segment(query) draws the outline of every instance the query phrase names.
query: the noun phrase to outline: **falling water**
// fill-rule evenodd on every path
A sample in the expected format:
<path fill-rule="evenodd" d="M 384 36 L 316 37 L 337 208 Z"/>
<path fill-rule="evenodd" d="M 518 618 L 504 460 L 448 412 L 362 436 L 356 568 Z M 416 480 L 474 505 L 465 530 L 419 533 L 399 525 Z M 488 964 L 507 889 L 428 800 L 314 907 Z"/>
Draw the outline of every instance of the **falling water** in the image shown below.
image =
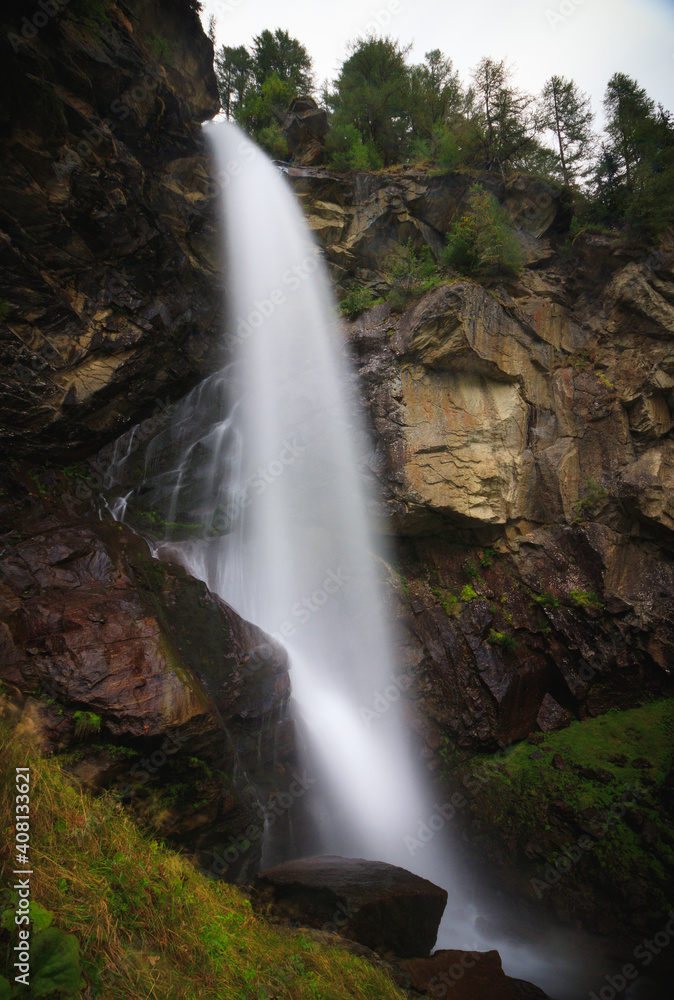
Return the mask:
<path fill-rule="evenodd" d="M 176 559 L 245 617 L 275 636 L 289 650 L 294 706 L 306 730 L 311 770 L 320 777 L 320 798 L 329 822 L 322 825 L 316 852 L 364 857 L 398 864 L 445 886 L 451 894 L 438 945 L 481 950 L 498 946 L 510 975 L 529 976 L 559 997 L 571 995 L 560 984 L 573 982 L 568 956 L 537 952 L 521 941 L 507 942 L 475 921 L 479 913 L 449 856 L 446 835 L 436 836 L 420 851 L 411 853 L 405 842 L 436 809 L 421 771 L 415 765 L 392 679 L 397 673 L 391 622 L 386 615 L 381 577 L 386 575 L 386 552 L 370 526 L 372 501 L 358 447 L 368 440 L 355 398 L 354 382 L 326 271 L 298 204 L 283 174 L 234 126 L 220 125 L 207 129 L 222 191 L 224 255 L 227 265 L 227 336 L 223 367 L 173 409 L 172 420 L 146 446 L 140 485 L 114 505 L 116 516 L 124 516 L 128 503 L 162 511 L 166 528 L 156 554 Z M 120 482 L 134 453 L 128 437 L 110 473 Z"/>

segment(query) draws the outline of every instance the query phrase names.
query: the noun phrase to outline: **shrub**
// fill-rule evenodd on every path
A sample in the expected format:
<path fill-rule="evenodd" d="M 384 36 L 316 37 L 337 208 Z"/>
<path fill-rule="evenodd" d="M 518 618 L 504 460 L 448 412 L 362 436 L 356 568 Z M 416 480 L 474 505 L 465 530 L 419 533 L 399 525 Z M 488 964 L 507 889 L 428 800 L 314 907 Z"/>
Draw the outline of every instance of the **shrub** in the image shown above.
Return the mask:
<path fill-rule="evenodd" d="M 341 315 L 351 320 L 355 319 L 373 303 L 374 299 L 371 289 L 354 284 L 349 287 L 346 295 L 341 301 L 339 305 Z"/>
<path fill-rule="evenodd" d="M 600 609 L 604 607 L 603 603 L 595 592 L 585 592 L 576 590 L 572 590 L 570 594 L 571 599 L 575 606 L 585 608 L 595 608 Z"/>
<path fill-rule="evenodd" d="M 489 633 L 488 638 L 488 642 L 492 645 L 498 646 L 506 650 L 512 650 L 516 648 L 518 644 L 516 639 L 508 634 L 499 632 L 492 629 Z"/>
<path fill-rule="evenodd" d="M 327 165 L 332 169 L 345 171 L 352 170 L 366 171 L 381 169 L 383 165 L 383 159 L 373 142 L 364 142 L 359 131 L 354 124 L 341 125 L 333 123 L 326 140 Z"/>
<path fill-rule="evenodd" d="M 73 721 L 75 724 L 75 736 L 80 739 L 85 739 L 92 734 L 100 732 L 101 724 L 101 720 L 99 716 L 94 713 L 87 711 L 76 711 L 73 716 Z"/>
<path fill-rule="evenodd" d="M 471 584 L 466 584 L 462 589 L 460 595 L 460 601 L 464 602 L 468 602 L 477 598 L 479 596 Z"/>
<path fill-rule="evenodd" d="M 469 195 L 469 209 L 451 228 L 447 237 L 447 244 L 441 258 L 441 264 L 462 274 L 479 278 L 490 278 L 500 276 L 517 276 L 523 267 L 523 254 L 510 224 L 507 213 L 494 196 L 484 191 L 480 185 L 473 185 Z"/>
<path fill-rule="evenodd" d="M 559 603 L 558 599 L 548 591 L 543 591 L 543 593 L 535 597 L 536 603 L 549 607 L 558 607 Z"/>
<path fill-rule="evenodd" d="M 411 236 L 406 243 L 399 244 L 386 258 L 384 264 L 384 274 L 390 288 L 387 298 L 394 309 L 403 309 L 413 300 L 432 288 L 438 282 L 436 265 L 430 247 L 426 245 L 420 248 L 414 248 Z"/>

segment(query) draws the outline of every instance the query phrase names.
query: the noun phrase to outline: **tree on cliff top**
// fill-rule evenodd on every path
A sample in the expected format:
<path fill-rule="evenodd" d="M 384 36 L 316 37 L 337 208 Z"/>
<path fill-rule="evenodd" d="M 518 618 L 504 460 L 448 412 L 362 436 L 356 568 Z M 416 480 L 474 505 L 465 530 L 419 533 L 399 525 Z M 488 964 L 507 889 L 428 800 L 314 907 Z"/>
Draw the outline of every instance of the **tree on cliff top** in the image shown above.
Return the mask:
<path fill-rule="evenodd" d="M 408 146 L 411 126 L 409 70 L 405 60 L 410 47 L 402 48 L 390 37 L 382 38 L 368 37 L 352 44 L 350 55 L 343 65 L 336 82 L 336 89 L 330 100 L 335 113 L 335 125 L 339 128 L 351 125 L 355 127 L 364 146 L 372 146 L 385 165 L 397 163 Z"/>
<path fill-rule="evenodd" d="M 253 77 L 257 88 L 261 89 L 266 80 L 275 75 L 283 82 L 289 84 L 293 92 L 293 96 L 305 96 L 311 94 L 314 88 L 312 61 L 306 49 L 299 40 L 290 36 L 286 31 L 277 28 L 274 33 L 266 29 L 253 39 L 251 56 Z"/>
<path fill-rule="evenodd" d="M 512 86 L 512 71 L 503 60 L 497 62 L 490 58 L 483 58 L 473 72 L 474 92 L 474 119 L 480 130 L 480 144 L 482 148 L 484 168 L 489 170 L 500 168 L 502 172 L 523 161 L 527 154 L 536 149 L 536 123 L 533 108 L 533 98 Z"/>
<path fill-rule="evenodd" d="M 592 129 L 593 113 L 590 106 L 590 98 L 581 92 L 574 82 L 554 74 L 545 84 L 541 96 L 539 129 L 553 132 L 558 148 L 563 181 L 569 187 L 576 176 L 578 165 L 586 158 L 591 151 L 593 136 Z"/>
<path fill-rule="evenodd" d="M 232 118 L 236 109 L 243 101 L 245 92 L 250 82 L 252 69 L 252 58 L 244 46 L 232 47 L 223 45 L 215 55 L 215 69 L 221 104 L 228 120 Z"/>

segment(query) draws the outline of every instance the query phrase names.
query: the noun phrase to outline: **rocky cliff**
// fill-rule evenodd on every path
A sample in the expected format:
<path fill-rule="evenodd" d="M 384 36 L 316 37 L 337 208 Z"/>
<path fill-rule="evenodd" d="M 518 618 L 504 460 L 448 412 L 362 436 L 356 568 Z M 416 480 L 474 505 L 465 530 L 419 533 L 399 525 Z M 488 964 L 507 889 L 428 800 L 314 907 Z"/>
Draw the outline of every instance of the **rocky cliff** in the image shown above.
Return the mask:
<path fill-rule="evenodd" d="M 275 765 L 292 774 L 294 731 L 285 711 L 289 695 L 286 654 L 176 566 L 153 561 L 146 544 L 98 509 L 97 480 L 75 462 L 199 381 L 216 361 L 219 349 L 220 271 L 212 214 L 215 194 L 200 124 L 219 110 L 212 49 L 191 0 L 52 0 L 33 9 L 12 0 L 2 7 L 0 235 L 0 444 L 6 468 L 0 495 L 0 679 L 16 710 L 32 721 L 47 750 L 65 753 L 79 777 L 93 786 L 111 789 L 159 832 L 182 846 L 207 871 L 230 878 L 245 878 L 260 856 L 268 799 L 275 792 Z"/>
<path fill-rule="evenodd" d="M 387 699 L 405 698 L 422 754 L 443 781 L 465 795 L 459 826 L 495 864 L 508 870 L 510 888 L 553 907 L 564 919 L 612 933 L 655 925 L 671 890 L 671 760 L 658 749 L 671 744 L 671 702 L 674 661 L 673 462 L 674 386 L 674 247 L 665 242 L 658 250 L 629 247 L 618 238 L 581 233 L 572 244 L 562 235 L 569 217 L 554 190 L 518 177 L 507 184 L 487 181 L 507 208 L 525 253 L 526 265 L 518 280 L 486 286 L 452 276 L 401 311 L 377 304 L 348 326 L 360 382 L 375 434 L 367 464 L 384 500 L 379 527 L 397 536 L 398 563 L 390 571 L 391 602 L 402 626 L 400 672 L 370 706 L 370 719 L 385 711 Z M 468 179 L 401 171 L 393 175 L 342 177 L 320 170 L 294 169 L 290 175 L 341 287 L 355 278 L 377 291 L 387 288 L 382 266 L 386 252 L 405 240 L 438 251 L 467 189 Z M 578 866 L 555 893 L 543 877 L 550 863 L 584 836 L 592 819 L 600 842 L 615 819 L 587 803 L 613 804 L 629 786 L 643 790 L 616 842 Z M 529 757 L 541 760 L 540 773 L 522 750 L 517 768 L 488 754 L 530 736 Z M 578 730 L 572 721 L 599 718 L 611 709 L 614 728 Z M 546 735 L 571 725 L 562 756 Z"/>
<path fill-rule="evenodd" d="M 0 196 L 0 319 L 1 341 L 0 422 L 4 455 L 63 456 L 76 450 L 86 455 L 152 409 L 156 400 L 175 397 L 196 382 L 212 359 L 219 302 L 213 288 L 217 254 L 208 209 L 213 194 L 200 124 L 219 110 L 211 45 L 189 0 L 129 0 L 117 3 L 98 0 L 55 0 L 34 10 L 18 0 L 8 0 L 0 15 L 3 55 L 0 71 L 0 168 L 3 180 Z"/>

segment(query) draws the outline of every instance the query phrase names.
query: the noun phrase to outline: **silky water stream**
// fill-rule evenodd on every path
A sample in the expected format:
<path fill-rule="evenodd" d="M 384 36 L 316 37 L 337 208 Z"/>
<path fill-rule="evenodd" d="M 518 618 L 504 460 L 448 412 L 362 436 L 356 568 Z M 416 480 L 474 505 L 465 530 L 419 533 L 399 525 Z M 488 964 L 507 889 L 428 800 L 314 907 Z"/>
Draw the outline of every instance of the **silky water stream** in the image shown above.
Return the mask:
<path fill-rule="evenodd" d="M 612 968 L 591 938 L 569 931 L 537 928 L 496 911 L 490 891 L 453 858 L 446 828 L 432 832 L 442 805 L 413 754 L 392 679 L 400 673 L 395 660 L 394 627 L 385 610 L 383 581 L 387 572 L 387 547 L 371 527 L 377 502 L 362 466 L 370 437 L 358 406 L 356 389 L 326 270 L 291 188 L 280 170 L 232 124 L 206 126 L 221 196 L 227 301 L 222 368 L 171 409 L 171 420 L 145 445 L 143 480 L 111 505 L 115 517 L 124 518 L 136 502 L 161 513 L 167 536 L 155 545 L 157 555 L 177 560 L 242 615 L 275 636 L 289 650 L 294 709 L 305 738 L 308 764 L 317 781 L 314 802 L 315 853 L 363 857 L 398 864 L 448 889 L 449 899 L 436 946 L 482 951 L 498 947 L 507 974 L 535 982 L 558 1000 L 578 1000 Z M 110 483 L 121 482 L 134 447 L 133 432 L 121 442 L 109 471 Z M 421 822 L 433 835 L 421 846 L 416 836 Z M 304 852 L 289 845 L 287 857 Z"/>

